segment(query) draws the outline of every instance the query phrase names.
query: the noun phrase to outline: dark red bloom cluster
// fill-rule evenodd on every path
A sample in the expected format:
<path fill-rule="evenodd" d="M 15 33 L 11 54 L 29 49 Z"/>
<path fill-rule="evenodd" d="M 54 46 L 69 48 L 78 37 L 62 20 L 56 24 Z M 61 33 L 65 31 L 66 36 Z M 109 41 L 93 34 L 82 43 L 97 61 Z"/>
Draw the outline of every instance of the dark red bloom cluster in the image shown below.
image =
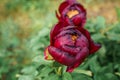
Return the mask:
<path fill-rule="evenodd" d="M 86 21 L 86 11 L 82 5 L 80 4 L 75 0 L 65 0 L 59 7 L 59 16 L 56 12 L 56 15 L 58 19 L 58 23 L 53 27 L 50 33 L 50 45 L 46 48 L 44 53 L 45 55 L 45 59 L 50 60 L 54 60 L 64 65 L 68 66 L 67 69 L 68 72 L 72 72 L 74 68 L 78 67 L 85 59 L 87 56 L 95 52 L 100 49 L 101 46 L 100 45 L 93 42 L 89 33 L 85 28 L 84 30 L 84 25 Z"/>

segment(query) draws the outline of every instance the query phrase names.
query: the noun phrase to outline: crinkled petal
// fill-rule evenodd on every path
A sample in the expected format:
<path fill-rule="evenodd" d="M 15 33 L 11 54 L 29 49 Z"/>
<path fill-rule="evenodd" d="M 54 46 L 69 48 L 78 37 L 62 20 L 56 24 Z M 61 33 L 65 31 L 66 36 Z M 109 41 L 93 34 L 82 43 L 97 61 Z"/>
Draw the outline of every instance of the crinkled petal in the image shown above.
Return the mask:
<path fill-rule="evenodd" d="M 63 51 L 53 46 L 49 46 L 48 49 L 53 58 L 58 62 L 67 66 L 69 66 L 73 64 L 75 60 L 74 57 L 70 56 L 69 53 Z"/>
<path fill-rule="evenodd" d="M 61 4 L 59 7 L 59 12 L 60 14 L 64 11 L 63 10 L 70 4 L 66 1 L 62 3 Z"/>
<path fill-rule="evenodd" d="M 51 29 L 50 36 L 50 45 L 54 45 L 54 37 L 59 33 L 61 28 L 68 26 L 69 24 L 64 21 L 65 22 L 57 22 L 59 23 L 52 27 L 54 28 Z"/>
<path fill-rule="evenodd" d="M 90 54 L 94 53 L 100 49 L 101 47 L 101 45 L 93 42 L 92 40 L 91 43 Z"/>
<path fill-rule="evenodd" d="M 71 72 L 81 64 L 89 54 L 89 51 L 87 47 L 86 47 L 82 49 L 77 55 L 75 59 L 75 63 L 72 65 L 67 67 L 67 70 L 65 71 L 70 72 Z"/>
<path fill-rule="evenodd" d="M 77 30 L 72 26 L 68 26 L 60 30 L 60 32 L 55 38 L 54 46 L 58 48 L 67 52 L 72 55 L 76 55 L 83 47 L 88 47 L 89 44 L 87 38 L 85 36 L 81 34 L 82 33 Z M 74 42 L 72 36 L 74 34 L 75 34 L 76 36 L 76 38 Z"/>
<path fill-rule="evenodd" d="M 73 40 L 71 38 L 70 32 L 74 33 L 72 31 L 68 30 L 67 31 L 63 31 L 57 36 L 55 41 L 54 46 L 60 49 L 65 51 L 66 52 L 67 52 L 72 55 L 76 55 L 80 50 L 81 48 L 80 47 L 76 47 L 74 44 Z"/>
<path fill-rule="evenodd" d="M 83 12 L 86 16 L 86 13 L 87 15 L 86 10 L 81 4 L 78 3 L 73 5 L 77 6 L 77 9 L 81 11 L 82 14 Z"/>
<path fill-rule="evenodd" d="M 85 35 L 89 42 L 89 46 L 90 54 L 94 53 L 101 48 L 101 45 L 99 44 L 94 43 L 92 39 L 91 38 L 90 33 L 88 31 L 81 27 L 82 28 L 78 27 L 78 30 Z"/>
<path fill-rule="evenodd" d="M 71 19 L 74 25 L 77 26 L 84 27 L 84 25 L 86 22 L 86 15 L 84 15 L 80 16 L 82 15 L 78 15 L 76 16 Z"/>

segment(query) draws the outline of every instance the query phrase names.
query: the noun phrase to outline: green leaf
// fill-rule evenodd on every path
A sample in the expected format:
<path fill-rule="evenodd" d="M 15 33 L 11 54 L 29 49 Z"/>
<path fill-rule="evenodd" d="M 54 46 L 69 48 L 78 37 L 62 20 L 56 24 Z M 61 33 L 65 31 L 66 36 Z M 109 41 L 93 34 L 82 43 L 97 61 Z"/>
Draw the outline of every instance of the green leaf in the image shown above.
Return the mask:
<path fill-rule="evenodd" d="M 104 76 L 108 78 L 105 80 L 119 80 L 118 77 L 111 73 L 107 73 L 108 74 L 104 74 L 106 75 Z"/>
<path fill-rule="evenodd" d="M 85 26 L 88 30 L 88 31 L 92 32 L 96 32 L 95 31 L 94 25 L 95 25 L 91 20 L 87 20 L 87 24 L 86 22 Z"/>
<path fill-rule="evenodd" d="M 51 65 L 49 64 L 53 63 L 53 61 L 47 60 L 44 59 L 44 56 L 40 56 L 42 55 L 34 57 L 32 61 L 37 64 L 40 65 Z"/>
<path fill-rule="evenodd" d="M 94 80 L 92 78 L 84 74 L 74 74 L 76 73 L 72 74 L 73 78 L 73 80 Z"/>
<path fill-rule="evenodd" d="M 108 39 L 118 41 L 120 41 L 120 34 L 116 34 L 115 32 L 107 32 L 108 37 L 107 35 Z"/>
<path fill-rule="evenodd" d="M 52 70 L 53 72 L 53 69 L 47 66 L 46 66 L 40 71 L 40 75 L 38 76 L 42 77 L 46 77 L 50 75 L 49 74 Z"/>
<path fill-rule="evenodd" d="M 34 80 L 34 77 L 30 75 L 24 75 L 20 76 L 18 80 Z"/>
<path fill-rule="evenodd" d="M 97 74 L 99 73 L 93 75 L 95 76 L 94 77 L 93 76 L 94 80 L 106 80 L 104 75 L 102 74 Z"/>
<path fill-rule="evenodd" d="M 104 38 L 104 35 L 103 35 L 99 33 L 95 33 L 97 34 L 93 34 L 92 37 L 95 41 L 99 41 Z"/>
<path fill-rule="evenodd" d="M 97 19 L 96 23 L 103 26 L 100 27 L 104 27 L 105 26 L 105 22 L 106 22 L 104 17 L 100 16 L 98 16 Z"/>
<path fill-rule="evenodd" d="M 96 26 L 95 27 L 98 32 L 100 29 L 104 29 L 106 27 L 105 24 L 106 22 L 104 17 L 100 16 L 98 16 L 96 22 Z"/>
<path fill-rule="evenodd" d="M 27 67 L 23 68 L 21 72 L 25 74 L 30 74 L 36 71 L 35 67 L 31 66 L 29 67 Z"/>
<path fill-rule="evenodd" d="M 89 61 L 90 70 L 94 73 L 95 73 L 99 72 L 101 67 L 100 66 L 100 65 L 97 60 L 97 56 L 93 56 Z"/>
<path fill-rule="evenodd" d="M 118 77 L 111 73 L 105 73 L 107 74 L 103 73 L 98 73 L 100 74 L 95 74 L 94 79 L 97 80 L 119 80 Z"/>
<path fill-rule="evenodd" d="M 100 72 L 105 73 L 113 73 L 114 72 L 113 67 L 114 64 L 112 63 L 108 63 L 107 66 L 102 67 L 100 71 Z"/>
<path fill-rule="evenodd" d="M 38 34 L 39 37 L 43 37 L 48 35 L 50 31 L 49 29 L 45 27 L 45 28 L 42 29 Z"/>
<path fill-rule="evenodd" d="M 104 44 L 101 44 L 102 46 L 98 52 L 99 52 L 99 56 L 97 57 L 105 57 L 106 55 L 106 48 Z"/>
<path fill-rule="evenodd" d="M 59 76 L 55 74 L 52 74 L 47 77 L 42 80 L 59 80 Z"/>
<path fill-rule="evenodd" d="M 75 69 L 73 73 L 84 74 L 88 76 L 92 76 L 92 72 L 88 70 L 81 70 L 78 68 L 76 69 Z"/>
<path fill-rule="evenodd" d="M 72 77 L 70 73 L 65 72 L 63 75 L 63 80 L 72 80 Z"/>

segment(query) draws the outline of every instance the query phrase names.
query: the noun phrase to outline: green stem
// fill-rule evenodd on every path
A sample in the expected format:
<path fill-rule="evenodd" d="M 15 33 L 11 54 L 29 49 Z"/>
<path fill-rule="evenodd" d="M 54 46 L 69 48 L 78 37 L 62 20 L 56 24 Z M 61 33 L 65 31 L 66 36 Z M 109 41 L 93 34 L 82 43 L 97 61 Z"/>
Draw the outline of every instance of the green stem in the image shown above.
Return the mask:
<path fill-rule="evenodd" d="M 53 66 L 55 69 L 56 74 L 60 76 L 62 75 L 63 69 L 63 65 L 62 65 L 55 61 L 53 64 Z"/>

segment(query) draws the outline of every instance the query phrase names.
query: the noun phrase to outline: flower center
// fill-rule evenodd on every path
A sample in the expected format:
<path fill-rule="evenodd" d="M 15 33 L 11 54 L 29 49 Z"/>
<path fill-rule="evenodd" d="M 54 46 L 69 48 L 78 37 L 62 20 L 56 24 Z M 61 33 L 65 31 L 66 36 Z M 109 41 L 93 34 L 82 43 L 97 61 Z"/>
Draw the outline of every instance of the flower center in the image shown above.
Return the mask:
<path fill-rule="evenodd" d="M 71 37 L 73 41 L 74 42 L 75 42 L 78 36 L 76 35 L 71 35 Z"/>
<path fill-rule="evenodd" d="M 67 12 L 67 16 L 70 18 L 71 18 L 76 15 L 80 13 L 79 12 L 78 10 L 71 10 Z"/>

